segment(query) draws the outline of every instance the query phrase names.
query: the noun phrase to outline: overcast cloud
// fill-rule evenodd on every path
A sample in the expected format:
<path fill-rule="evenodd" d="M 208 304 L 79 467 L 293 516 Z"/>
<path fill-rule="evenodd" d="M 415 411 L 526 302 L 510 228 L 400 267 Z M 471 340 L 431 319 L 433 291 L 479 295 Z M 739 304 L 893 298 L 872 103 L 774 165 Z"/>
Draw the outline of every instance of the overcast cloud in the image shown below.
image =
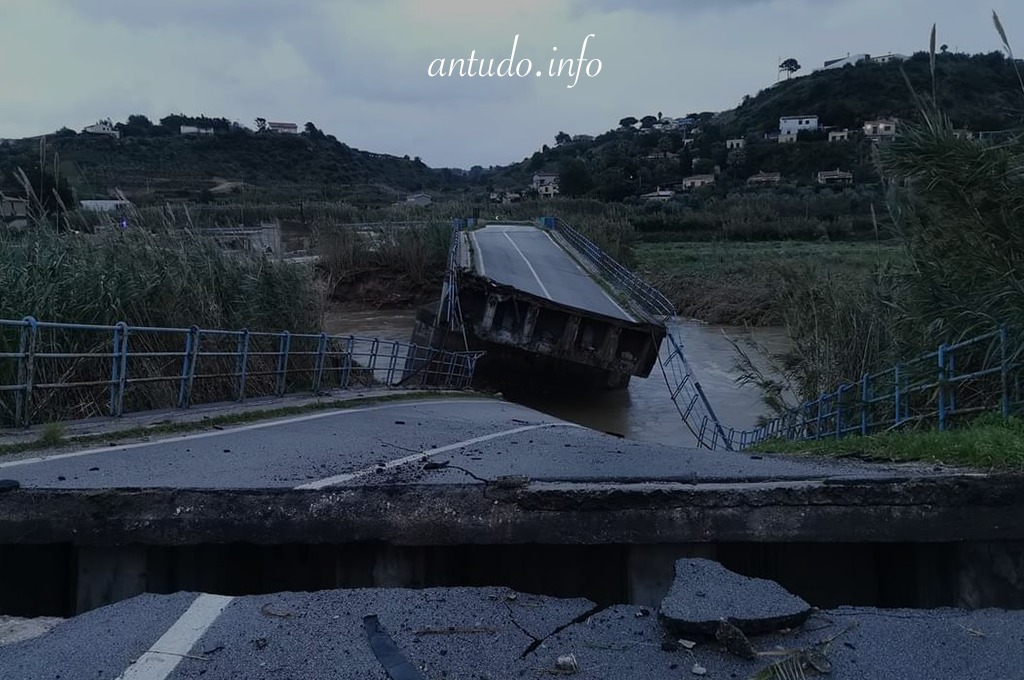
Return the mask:
<path fill-rule="evenodd" d="M 938 23 L 939 42 L 970 53 L 999 49 L 990 10 L 998 11 L 1011 38 L 1024 54 L 1024 2 L 995 0 L 985 7 L 946 0 L 523 0 L 512 2 L 469 0 L 178 0 L 158 3 L 135 0 L 1 0 L 0 43 L 6 57 L 0 69 L 0 138 L 44 134 L 65 125 L 77 129 L 106 117 L 120 120 L 141 112 L 155 120 L 170 113 L 220 115 L 252 126 L 255 117 L 303 123 L 311 121 L 350 145 L 377 152 L 418 155 L 433 167 L 503 164 L 523 159 L 561 131 L 596 134 L 615 126 L 622 116 L 663 112 L 666 116 L 729 108 L 776 80 L 778 60 L 793 57 L 809 72 L 826 59 L 851 53 L 910 53 L 926 48 L 931 23 Z M 481 57 L 498 61 L 508 58 L 518 33 L 517 60 L 531 59 L 531 75 L 523 78 L 428 77 L 428 68 L 435 59 Z M 550 58 L 576 59 L 588 34 L 587 58 L 601 60 L 601 72 L 592 78 L 548 77 Z"/>

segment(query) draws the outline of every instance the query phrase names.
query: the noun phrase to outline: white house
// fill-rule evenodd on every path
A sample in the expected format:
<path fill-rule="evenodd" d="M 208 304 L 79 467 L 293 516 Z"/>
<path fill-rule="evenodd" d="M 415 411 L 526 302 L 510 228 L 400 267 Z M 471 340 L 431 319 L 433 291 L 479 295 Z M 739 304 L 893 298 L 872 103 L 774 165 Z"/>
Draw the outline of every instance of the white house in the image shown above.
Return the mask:
<path fill-rule="evenodd" d="M 190 126 L 182 125 L 180 128 L 180 135 L 214 135 L 214 128 L 203 128 L 195 126 Z"/>
<path fill-rule="evenodd" d="M 83 211 L 100 212 L 114 212 L 119 210 L 126 209 L 132 206 L 131 202 L 127 200 L 82 200 L 79 205 Z"/>
<path fill-rule="evenodd" d="M 559 194 L 559 175 L 556 173 L 538 173 L 533 176 L 532 188 L 538 191 L 542 197 L 550 197 Z"/>
<path fill-rule="evenodd" d="M 95 124 L 85 127 L 83 132 L 89 134 L 104 135 L 119 139 L 121 135 L 120 131 L 116 130 L 108 121 L 101 121 Z"/>
<path fill-rule="evenodd" d="M 695 175 L 687 177 L 682 180 L 682 185 L 684 189 L 690 189 L 699 188 L 714 184 L 716 180 L 715 175 L 711 174 L 712 175 Z"/>
<path fill-rule="evenodd" d="M 406 197 L 406 204 L 418 206 L 422 207 L 432 205 L 432 198 L 429 194 L 423 193 L 415 193 Z"/>
<path fill-rule="evenodd" d="M 817 183 L 822 185 L 849 184 L 853 184 L 853 177 L 852 173 L 842 171 L 837 168 L 836 170 L 824 171 L 817 172 Z"/>
<path fill-rule="evenodd" d="M 897 121 L 890 119 L 878 119 L 880 120 L 866 121 L 863 126 L 864 135 L 875 142 L 887 141 L 895 138 L 897 133 Z"/>
<path fill-rule="evenodd" d="M 298 128 L 297 124 L 288 122 L 271 122 L 267 121 L 267 130 L 274 132 L 289 134 L 298 134 Z"/>
<path fill-rule="evenodd" d="M 671 190 L 664 190 L 659 187 L 655 192 L 652 192 L 642 195 L 642 198 L 646 200 L 661 201 L 667 201 L 674 197 L 675 192 Z"/>
<path fill-rule="evenodd" d="M 799 115 L 797 116 L 784 116 L 780 118 L 780 135 L 795 135 L 801 131 L 817 131 L 819 128 L 819 120 L 817 115 Z"/>
<path fill-rule="evenodd" d="M 871 58 L 871 62 L 883 64 L 893 61 L 903 61 L 909 58 L 905 55 L 894 53 L 891 53 Z"/>
<path fill-rule="evenodd" d="M 823 67 L 818 71 L 842 68 L 849 65 L 856 65 L 862 61 L 866 61 L 871 59 L 870 55 L 865 53 L 857 54 L 852 55 L 848 53 L 846 57 L 842 57 L 828 60 L 825 61 Z"/>
<path fill-rule="evenodd" d="M 726 142 L 726 149 L 731 150 L 743 149 L 745 146 L 745 139 L 738 138 L 736 139 L 728 139 Z"/>
<path fill-rule="evenodd" d="M 847 128 L 843 130 L 833 130 L 829 132 L 828 142 L 835 142 L 848 141 L 850 132 Z"/>

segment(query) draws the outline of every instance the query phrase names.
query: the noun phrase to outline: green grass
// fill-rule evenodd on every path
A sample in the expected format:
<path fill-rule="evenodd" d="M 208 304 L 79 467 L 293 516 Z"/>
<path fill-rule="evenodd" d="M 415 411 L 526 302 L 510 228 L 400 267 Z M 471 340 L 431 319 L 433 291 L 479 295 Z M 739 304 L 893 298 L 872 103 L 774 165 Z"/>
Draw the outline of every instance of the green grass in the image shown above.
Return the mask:
<path fill-rule="evenodd" d="M 67 438 L 64 426 L 58 423 L 49 424 L 42 429 L 39 438 L 28 442 L 0 445 L 0 456 L 26 452 L 62 448 L 76 448 L 98 443 L 110 444 L 159 435 L 184 433 L 287 417 L 319 411 L 336 409 L 341 410 L 386 403 L 436 398 L 439 394 L 427 392 L 389 394 L 371 397 L 333 400 L 301 405 L 219 415 L 197 421 L 165 422 L 147 426 L 133 427 L 115 431 Z M 491 395 L 473 392 L 443 392 L 444 398 L 478 398 Z M 60 435 L 56 439 L 52 436 L 55 431 Z"/>
<path fill-rule="evenodd" d="M 881 460 L 930 462 L 990 470 L 1024 471 L 1024 420 L 1017 418 L 1003 420 L 997 416 L 985 416 L 962 428 L 944 431 L 932 430 L 887 433 L 870 436 L 850 436 L 840 439 L 800 442 L 769 441 L 757 445 L 747 450 L 768 453 L 782 453 L 829 457 L 858 457 Z"/>
<path fill-rule="evenodd" d="M 780 272 L 787 268 L 838 274 L 857 280 L 866 280 L 877 265 L 900 257 L 902 250 L 896 242 L 869 243 L 861 242 L 690 242 L 686 243 L 639 243 L 634 248 L 640 272 L 667 295 L 683 314 L 711 323 L 734 325 L 779 325 L 783 322 L 780 306 L 781 280 Z"/>

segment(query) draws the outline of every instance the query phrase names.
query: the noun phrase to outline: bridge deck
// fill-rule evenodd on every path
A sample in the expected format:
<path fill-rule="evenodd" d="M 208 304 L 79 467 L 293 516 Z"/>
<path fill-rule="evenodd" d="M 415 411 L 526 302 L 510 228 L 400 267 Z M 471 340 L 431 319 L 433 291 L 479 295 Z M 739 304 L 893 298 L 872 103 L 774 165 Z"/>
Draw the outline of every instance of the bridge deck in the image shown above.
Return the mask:
<path fill-rule="evenodd" d="M 547 299 L 553 302 L 629 322 L 638 321 L 611 297 L 601 285 L 579 266 L 576 261 L 543 230 L 535 227 L 518 225 L 491 225 L 468 233 L 473 249 L 472 267 L 476 274 L 492 280 Z"/>

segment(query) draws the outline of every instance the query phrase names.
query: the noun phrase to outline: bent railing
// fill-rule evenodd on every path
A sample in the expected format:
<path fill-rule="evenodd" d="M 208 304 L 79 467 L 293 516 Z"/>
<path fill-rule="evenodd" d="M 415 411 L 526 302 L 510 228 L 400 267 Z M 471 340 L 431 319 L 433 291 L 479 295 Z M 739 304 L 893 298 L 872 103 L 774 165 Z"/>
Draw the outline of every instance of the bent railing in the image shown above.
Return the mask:
<path fill-rule="evenodd" d="M 479 353 L 445 351 L 403 342 L 340 335 L 191 328 L 167 328 L 132 326 L 122 322 L 112 326 L 42 322 L 30 317 L 20 320 L 0 320 L 0 425 L 20 425 L 103 415 L 119 416 L 127 412 L 169 407 L 188 408 L 191 404 L 245 400 L 249 398 L 360 387 L 461 389 L 470 386 Z"/>

